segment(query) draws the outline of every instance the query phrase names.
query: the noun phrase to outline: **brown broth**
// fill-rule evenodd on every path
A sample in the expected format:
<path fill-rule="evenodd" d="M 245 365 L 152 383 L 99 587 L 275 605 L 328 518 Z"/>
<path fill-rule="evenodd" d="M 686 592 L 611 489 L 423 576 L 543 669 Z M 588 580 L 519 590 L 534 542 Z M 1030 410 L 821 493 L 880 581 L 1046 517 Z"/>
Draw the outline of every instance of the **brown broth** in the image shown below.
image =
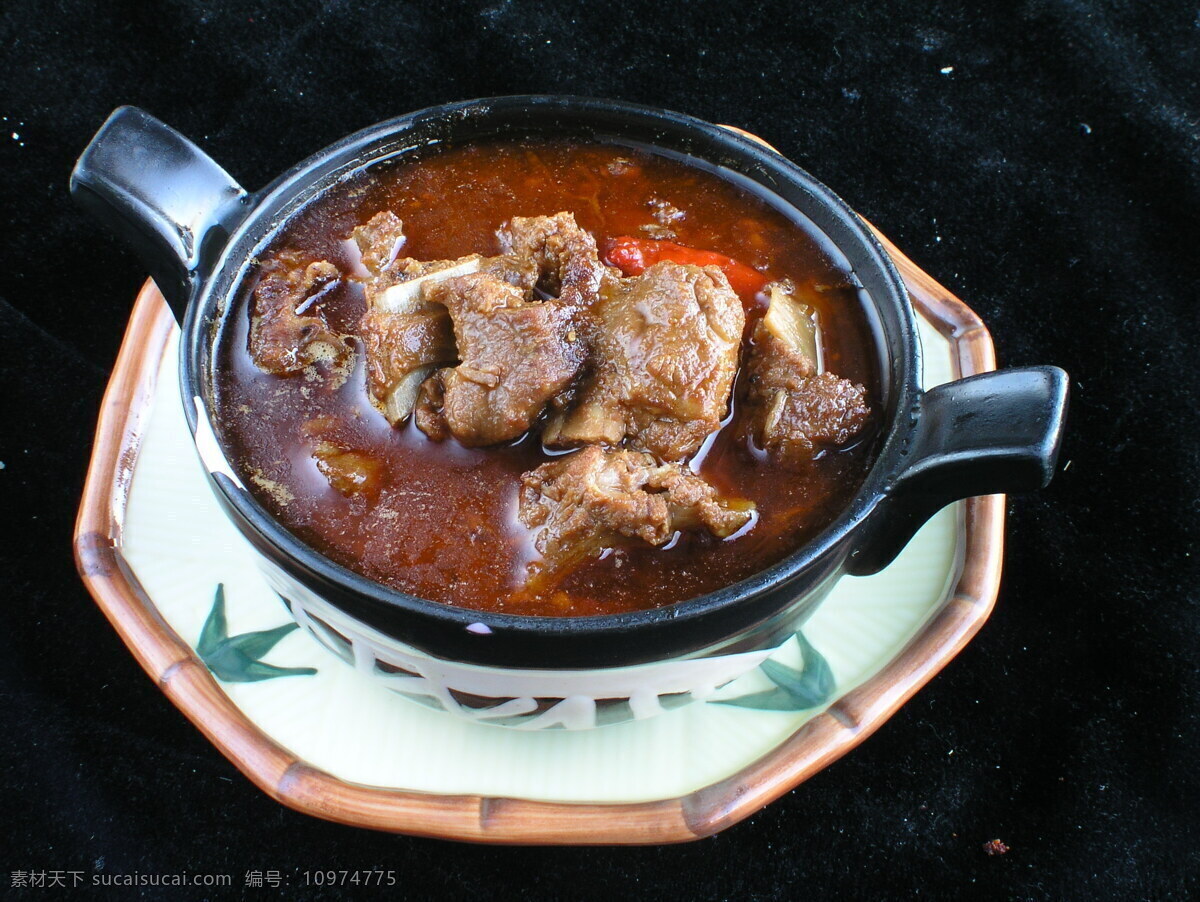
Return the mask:
<path fill-rule="evenodd" d="M 247 483 L 258 499 L 295 535 L 334 561 L 379 582 L 427 599 L 486 611 L 555 616 L 580 616 L 660 607 L 724 587 L 775 563 L 810 539 L 833 519 L 857 489 L 873 457 L 875 441 L 869 437 L 846 449 L 825 452 L 802 472 L 787 471 L 738 438 L 737 408 L 692 465 L 724 494 L 757 502 L 757 521 L 724 542 L 705 534 L 683 534 L 661 549 L 633 542 L 607 551 L 575 572 L 545 597 L 516 599 L 533 552 L 531 535 L 515 517 L 521 474 L 552 458 L 533 434 L 510 446 L 468 450 L 453 440 L 430 442 L 410 421 L 395 429 L 368 402 L 361 352 L 343 385 L 318 369 L 290 379 L 270 376 L 256 369 L 247 351 L 249 285 L 222 335 L 215 387 L 219 424 Z M 818 310 L 826 370 L 867 385 L 870 398 L 878 398 L 876 367 L 855 277 L 827 239 L 802 217 L 785 215 L 749 190 L 694 165 L 630 147 L 552 140 L 485 142 L 429 153 L 419 160 L 377 165 L 321 197 L 292 220 L 267 254 L 294 249 L 353 273 L 361 269 L 349 233 L 381 210 L 390 209 L 405 222 L 405 256 L 429 260 L 498 252 L 496 230 L 508 218 L 571 211 L 599 242 L 653 224 L 651 200 L 662 199 L 687 213 L 671 226 L 681 244 L 720 252 L 762 270 L 770 279 L 792 278 L 803 299 Z M 383 486 L 376 500 L 342 496 L 317 469 L 303 424 L 325 414 L 338 423 L 327 437 L 385 462 Z M 352 333 L 365 305 L 360 286 L 345 282 L 323 302 L 332 327 Z M 749 308 L 747 334 L 764 310 Z"/>

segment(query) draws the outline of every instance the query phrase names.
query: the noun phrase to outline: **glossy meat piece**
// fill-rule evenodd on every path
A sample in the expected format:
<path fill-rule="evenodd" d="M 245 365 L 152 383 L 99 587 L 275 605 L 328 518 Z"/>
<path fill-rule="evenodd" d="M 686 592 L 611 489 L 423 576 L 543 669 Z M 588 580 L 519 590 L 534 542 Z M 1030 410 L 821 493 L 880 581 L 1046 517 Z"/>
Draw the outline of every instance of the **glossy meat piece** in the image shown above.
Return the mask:
<path fill-rule="evenodd" d="M 302 256 L 283 251 L 264 269 L 263 276 L 253 291 L 249 350 L 253 361 L 262 371 L 278 376 L 294 375 L 317 361 L 345 362 L 353 352 L 347 337 L 329 328 L 320 310 L 320 295 L 334 286 L 341 277 L 337 268 L 326 260 L 304 264 Z"/>
<path fill-rule="evenodd" d="M 405 242 L 402 221 L 386 210 L 352 233 L 370 277 L 364 282 L 368 309 L 360 324 L 367 355 L 369 390 L 376 404 L 394 426 L 413 412 L 421 385 L 439 368 L 455 362 L 462 355 L 456 346 L 454 330 L 474 332 L 481 310 L 471 300 L 458 299 L 451 304 L 445 291 L 429 291 L 434 284 L 478 272 L 494 277 L 484 284 L 509 285 L 528 301 L 538 283 L 582 299 L 601 270 L 593 238 L 578 228 L 570 214 L 515 219 L 502 230 L 502 241 L 512 252 L 487 259 L 476 254 L 452 260 L 420 261 L 399 255 Z M 455 376 L 426 389 L 418 424 L 430 437 L 441 438 L 451 432 L 468 444 L 490 444 L 525 432 L 547 399 L 563 388 L 560 370 L 565 356 L 555 354 L 559 340 L 551 340 L 514 378 L 546 379 L 544 388 L 532 384 L 520 390 L 509 380 L 499 395 L 501 407 L 488 417 L 479 408 L 478 391 L 466 390 L 460 376 L 471 377 L 470 363 Z M 549 311 L 503 314 L 498 321 L 536 330 L 555 326 L 564 337 L 573 330 L 563 314 Z M 451 322 L 455 309 L 472 321 L 459 327 Z M 515 309 L 511 293 L 496 306 Z M 514 347 L 512 340 L 495 350 L 505 353 Z M 451 406 L 443 418 L 441 410 L 447 395 Z M 478 358 L 482 346 L 476 342 L 473 353 Z M 526 406 L 536 405 L 538 409 L 527 415 Z M 513 435 L 508 434 L 520 423 L 525 424 Z M 577 362 L 569 368 L 573 377 Z"/>
<path fill-rule="evenodd" d="M 719 269 L 661 262 L 630 279 L 606 279 L 593 314 L 591 375 L 583 387 L 578 404 L 564 415 L 553 418 L 543 435 L 551 448 L 596 443 L 615 445 L 627 438 L 631 445 L 651 452 L 662 460 L 679 461 L 695 453 L 708 435 L 718 429 L 725 415 L 737 365 L 744 320 L 742 304 Z"/>
<path fill-rule="evenodd" d="M 503 252 L 534 268 L 537 273 L 537 287 L 563 304 L 575 308 L 586 308 L 595 303 L 606 268 L 600 263 L 596 242 L 592 235 L 579 227 L 572 213 L 560 212 L 552 216 L 514 217 L 499 230 L 498 235 Z"/>
<path fill-rule="evenodd" d="M 776 392 L 768 406 L 764 404 L 758 441 L 759 445 L 788 465 L 799 465 L 811 460 L 821 447 L 843 445 L 863 430 L 870 415 L 863 386 L 827 373 L 804 378 L 799 389 L 791 392 Z"/>
<path fill-rule="evenodd" d="M 458 260 L 423 262 L 399 256 L 405 241 L 401 219 L 385 210 L 351 233 L 369 275 L 363 282 L 368 307 L 358 326 L 366 354 L 368 389 L 373 402 L 394 426 L 405 419 L 413 410 L 421 383 L 439 367 L 457 359 L 453 333 L 447 310 L 424 300 L 421 288 L 429 281 L 477 270 L 481 259 L 476 255 Z"/>
<path fill-rule="evenodd" d="M 818 373 L 815 326 L 804 307 L 777 286 L 772 286 L 769 312 L 755 327 L 747 363 L 748 376 L 746 402 L 751 414 L 748 420 L 755 443 L 789 466 L 799 466 L 812 459 L 821 447 L 844 444 L 863 430 L 871 415 L 864 387 L 829 373 Z"/>
<path fill-rule="evenodd" d="M 362 264 L 374 281 L 386 273 L 399 273 L 403 268 L 396 265 L 401 260 L 400 253 L 407 239 L 404 233 L 402 220 L 390 211 L 383 211 L 375 216 L 364 225 L 353 230 L 352 237 L 360 252 Z"/>
<path fill-rule="evenodd" d="M 456 355 L 453 333 L 449 315 L 444 308 L 428 305 L 415 307 L 407 312 L 389 312 L 370 308 L 360 321 L 360 331 L 366 355 L 368 389 L 373 402 L 394 426 L 412 413 L 421 383 L 441 365 L 453 361 Z"/>
<path fill-rule="evenodd" d="M 655 546 L 665 544 L 677 530 L 702 528 L 723 539 L 749 523 L 754 509 L 753 502 L 721 500 L 714 488 L 682 465 L 674 463 L 660 464 L 647 452 L 606 450 L 592 444 L 561 459 L 543 465 L 523 475 L 519 511 L 520 521 L 529 528 L 540 528 L 535 543 L 543 559 L 530 579 L 530 589 L 541 592 L 598 551 L 622 538 L 639 539 Z"/>
<path fill-rule="evenodd" d="M 357 448 L 357 443 L 346 433 L 344 420 L 330 414 L 321 414 L 306 422 L 299 429 L 302 439 L 309 448 L 316 467 L 332 488 L 348 498 L 362 496 L 372 501 L 378 498 L 386 477 L 387 466 L 382 456 Z"/>
<path fill-rule="evenodd" d="M 312 456 L 318 469 L 333 488 L 344 496 L 351 497 L 360 495 L 372 500 L 378 497 L 383 480 L 384 464 L 381 460 L 363 451 L 345 448 L 331 442 L 322 441 L 315 446 Z"/>
<path fill-rule="evenodd" d="M 433 439 L 443 438 L 446 430 L 467 446 L 481 446 L 516 439 L 530 429 L 548 402 L 569 386 L 577 373 L 585 354 L 584 345 L 572 325 L 574 310 L 557 302 L 529 302 L 525 292 L 491 272 L 481 272 L 430 283 L 422 290 L 425 301 L 446 308 L 452 321 L 459 365 L 439 370 L 422 386 L 417 425 Z"/>

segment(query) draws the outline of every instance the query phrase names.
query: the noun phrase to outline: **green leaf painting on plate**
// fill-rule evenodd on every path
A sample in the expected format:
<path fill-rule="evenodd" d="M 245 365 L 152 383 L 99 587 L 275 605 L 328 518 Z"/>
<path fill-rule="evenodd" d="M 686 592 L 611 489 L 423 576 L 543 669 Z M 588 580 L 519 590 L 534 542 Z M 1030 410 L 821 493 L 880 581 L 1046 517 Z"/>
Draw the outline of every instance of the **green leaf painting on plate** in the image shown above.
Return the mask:
<path fill-rule="evenodd" d="M 765 661 L 759 668 L 775 684 L 773 688 L 733 698 L 716 700 L 712 703 L 760 710 L 798 712 L 818 707 L 829 701 L 836 688 L 836 681 L 826 660 L 808 641 L 800 631 L 794 634 L 802 652 L 803 660 L 802 669 L 798 670 L 772 660 Z"/>
<path fill-rule="evenodd" d="M 309 667 L 281 667 L 265 663 L 261 659 L 283 638 L 298 628 L 298 624 L 292 623 L 271 629 L 229 636 L 226 617 L 224 584 L 218 584 L 212 608 L 202 628 L 196 649 L 202 660 L 217 679 L 226 682 L 253 682 L 287 676 L 316 674 L 316 669 Z"/>

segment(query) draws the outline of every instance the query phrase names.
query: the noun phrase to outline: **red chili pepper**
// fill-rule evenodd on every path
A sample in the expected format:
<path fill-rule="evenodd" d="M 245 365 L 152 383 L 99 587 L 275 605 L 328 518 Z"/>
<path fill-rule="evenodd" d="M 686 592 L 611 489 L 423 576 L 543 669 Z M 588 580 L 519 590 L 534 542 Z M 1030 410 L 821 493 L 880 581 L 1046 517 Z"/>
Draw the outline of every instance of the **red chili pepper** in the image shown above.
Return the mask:
<path fill-rule="evenodd" d="M 664 261 L 702 266 L 715 265 L 723 271 L 735 292 L 746 301 L 752 301 L 768 280 L 763 274 L 751 267 L 719 253 L 687 247 L 670 241 L 621 236 L 610 240 L 607 244 L 604 256 L 605 262 L 618 268 L 627 276 L 637 275 L 653 264 Z"/>

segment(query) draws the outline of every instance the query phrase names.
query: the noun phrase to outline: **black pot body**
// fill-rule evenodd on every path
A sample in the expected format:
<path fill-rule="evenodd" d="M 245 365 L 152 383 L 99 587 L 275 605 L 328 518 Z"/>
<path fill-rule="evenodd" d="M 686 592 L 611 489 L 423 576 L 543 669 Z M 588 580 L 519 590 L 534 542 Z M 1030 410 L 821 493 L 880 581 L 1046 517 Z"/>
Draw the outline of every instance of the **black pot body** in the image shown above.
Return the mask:
<path fill-rule="evenodd" d="M 792 633 L 843 573 L 868 574 L 886 566 L 930 514 L 956 500 L 975 495 L 1034 489 L 1046 484 L 1053 470 L 1066 413 L 1066 375 L 1053 366 L 985 374 L 922 392 L 920 351 L 913 311 L 894 265 L 862 221 L 832 192 L 780 155 L 724 128 L 669 111 L 585 98 L 534 96 L 481 100 L 423 110 L 356 133 L 298 165 L 261 191 L 250 195 L 191 143 L 142 111 L 125 107 L 113 114 L 80 159 L 71 181 L 74 197 L 139 252 L 183 323 L 180 364 L 184 409 L 218 501 L 258 553 L 269 579 L 301 623 L 335 651 L 383 679 L 438 684 L 420 696 L 447 709 L 464 709 L 463 698 L 485 697 L 507 708 L 474 706 L 490 722 L 582 726 L 656 712 L 658 698 L 704 693 L 757 663 Z M 860 281 L 866 314 L 876 338 L 885 434 L 875 463 L 850 505 L 818 537 L 784 561 L 731 587 L 669 607 L 621 615 L 557 619 L 484 614 L 417 599 L 363 578 L 314 552 L 276 522 L 242 485 L 211 419 L 213 361 L 223 322 L 255 257 L 294 214 L 335 183 L 372 164 L 443 143 L 547 133 L 634 145 L 700 160 L 732 180 L 749 180 L 772 194 L 785 214 L 806 217 L 840 249 Z"/>

